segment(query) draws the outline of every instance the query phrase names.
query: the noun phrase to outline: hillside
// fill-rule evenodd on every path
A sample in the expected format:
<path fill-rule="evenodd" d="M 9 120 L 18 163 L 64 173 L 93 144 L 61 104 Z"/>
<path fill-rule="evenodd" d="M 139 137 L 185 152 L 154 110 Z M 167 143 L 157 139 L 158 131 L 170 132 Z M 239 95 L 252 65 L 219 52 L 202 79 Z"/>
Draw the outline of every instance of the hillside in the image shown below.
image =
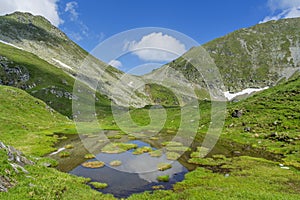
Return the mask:
<path fill-rule="evenodd" d="M 0 43 L 0 76 L 1 84 L 20 88 L 26 91 L 33 96 L 38 98 L 44 101 L 52 108 L 64 115 L 72 117 L 72 100 L 81 97 L 73 95 L 73 86 L 75 79 L 60 69 L 39 58 L 39 57 L 31 53 L 16 48 L 11 46 Z M 110 101 L 104 95 L 97 94 L 98 101 L 95 102 L 98 106 L 102 105 L 103 106 L 110 104 Z M 90 91 L 92 94 L 94 91 L 84 84 L 81 84 L 85 91 Z"/>
<path fill-rule="evenodd" d="M 0 127 L 1 141 L 14 146 L 28 154 L 42 155 L 49 151 L 53 150 L 52 144 L 58 139 L 52 137 L 55 131 L 64 131 L 65 128 L 69 129 L 70 128 L 74 129 L 72 122 L 64 116 L 58 113 L 42 101 L 31 96 L 24 91 L 13 87 L 5 86 L 0 86 Z"/>
<path fill-rule="evenodd" d="M 103 185 L 107 187 L 119 186 L 125 182 L 124 197 L 132 200 L 151 199 L 299 199 L 300 191 L 300 72 L 300 18 L 274 21 L 239 30 L 208 43 L 201 47 L 194 47 L 183 56 L 142 77 L 127 75 L 91 56 L 84 60 L 88 54 L 58 29 L 53 26 L 43 17 L 18 12 L 0 18 L 0 199 L 114 199 L 113 189 L 107 192 Z M 217 130 L 213 118 L 212 107 L 220 104 L 227 106 L 225 123 L 217 143 L 207 156 L 200 155 L 202 149 L 209 150 L 204 141 L 210 127 L 213 139 Z M 140 178 L 153 172 L 125 171 L 121 169 L 127 164 L 142 168 L 149 164 L 145 158 L 153 156 L 155 160 L 170 161 L 163 170 L 158 164 L 153 170 L 164 171 L 164 176 L 153 175 L 155 182 Z M 235 92 L 248 88 L 259 88 L 269 86 L 269 88 L 243 100 L 225 102 L 219 95 L 226 91 Z M 134 91 L 130 84 L 141 83 L 142 79 L 157 80 L 148 83 L 144 88 Z M 131 191 L 130 186 L 136 187 L 145 182 L 153 184 L 150 188 Z M 212 66 L 213 59 L 225 84 L 224 88 Z M 89 71 L 77 71 L 82 62 L 91 66 Z M 87 121 L 79 121 L 76 125 L 69 118 L 75 118 L 82 114 Z M 191 63 L 202 65 L 202 74 L 198 73 Z M 112 107 L 115 113 L 119 112 L 124 127 L 112 113 Z M 72 100 L 80 110 L 72 114 Z M 124 109 L 123 105 L 129 106 L 127 100 L 133 97 L 129 110 Z M 77 89 L 73 88 L 76 78 L 81 78 Z M 195 104 L 180 106 L 188 102 L 194 103 L 197 96 L 200 100 Z M 82 175 L 75 174 L 76 170 L 88 170 Z M 60 168 L 61 163 L 69 168 L 65 171 Z M 176 172 L 176 164 L 185 169 Z M 170 182 L 171 187 L 164 187 L 163 182 Z M 125 77 L 126 81 L 117 84 L 121 77 Z M 152 106 L 146 104 L 161 104 L 166 107 Z M 99 80 L 99 86 L 93 85 L 93 80 Z M 98 117 L 98 121 L 91 121 L 92 117 Z M 182 179 L 170 180 L 179 175 Z M 117 167 L 110 163 L 120 162 Z M 133 180 L 128 174 L 136 176 Z M 76 127 L 81 131 L 78 136 Z M 91 96 L 97 101 L 91 102 Z M 99 130 L 99 124 L 104 130 Z M 209 96 L 208 89 L 213 95 Z M 140 127 L 134 126 L 133 121 Z M 152 113 L 159 113 L 158 117 Z M 190 134 L 195 132 L 195 137 Z"/>
<path fill-rule="evenodd" d="M 44 18 L 40 16 L 35 16 L 29 13 L 14 12 L 16 13 L 3 16 L 0 16 L 0 40 L 32 53 L 51 64 L 60 68 L 70 75 L 74 76 L 81 75 L 76 77 L 95 90 L 98 89 L 101 94 L 108 96 L 117 104 L 122 105 L 127 105 L 127 99 L 133 97 L 131 104 L 131 106 L 144 106 L 149 102 L 145 96 L 143 88 L 139 89 L 139 91 L 134 92 L 127 85 L 131 81 L 139 81 L 139 78 L 134 76 L 126 75 L 130 81 L 126 82 L 127 79 L 115 88 L 115 85 L 124 74 L 117 69 L 102 62 L 91 55 L 69 39 L 66 35 Z M 95 87 L 94 81 L 98 81 L 98 87 Z M 136 93 L 143 93 L 137 97 Z M 82 69 L 81 65 L 87 68 Z"/>
<path fill-rule="evenodd" d="M 298 148 L 300 144 L 300 140 L 299 136 L 300 126 L 299 122 L 300 116 L 300 77 L 298 73 L 285 83 L 280 84 L 267 90 L 260 92 L 255 95 L 237 103 L 230 103 L 228 107 L 228 117 L 225 124 L 224 136 L 240 143 L 245 143 L 250 144 L 256 147 L 275 152 L 279 154 L 285 155 L 284 161 L 288 164 L 294 166 L 300 169 L 300 160 Z M 239 118 L 234 118 L 230 115 L 236 110 L 242 111 L 242 116 Z"/>
<path fill-rule="evenodd" d="M 214 40 L 203 45 L 215 63 L 219 70 L 225 86 L 225 91 L 237 92 L 247 88 L 261 88 L 276 85 L 279 81 L 287 79 L 300 69 L 300 18 L 294 18 L 268 22 L 251 27 L 238 30 L 223 37 Z M 180 82 L 184 85 L 184 81 L 175 74 L 172 75 L 172 69 L 183 75 L 189 81 L 193 84 L 202 86 L 200 88 L 206 88 L 206 84 L 201 76 L 191 64 L 186 61 L 184 56 L 156 70 L 144 77 L 154 76 L 165 74 L 176 82 Z M 203 47 L 194 47 L 201 49 Z"/>

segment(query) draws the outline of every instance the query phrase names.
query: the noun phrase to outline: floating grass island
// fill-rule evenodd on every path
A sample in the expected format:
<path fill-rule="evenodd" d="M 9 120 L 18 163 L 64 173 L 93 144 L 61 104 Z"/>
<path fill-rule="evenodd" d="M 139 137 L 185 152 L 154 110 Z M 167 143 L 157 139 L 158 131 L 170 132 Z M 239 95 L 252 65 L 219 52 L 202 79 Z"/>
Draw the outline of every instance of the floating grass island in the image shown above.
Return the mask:
<path fill-rule="evenodd" d="M 122 137 L 122 135 L 118 134 L 117 135 L 107 136 L 108 139 L 121 139 Z"/>
<path fill-rule="evenodd" d="M 106 183 L 95 182 L 91 182 L 90 185 L 91 185 L 96 189 L 103 189 L 108 187 L 108 184 Z"/>
<path fill-rule="evenodd" d="M 150 147 L 148 146 L 144 146 L 136 149 L 135 150 L 133 153 L 135 155 L 139 155 L 145 153 L 151 152 L 153 149 Z"/>
<path fill-rule="evenodd" d="M 164 146 L 170 146 L 168 147 L 178 146 L 182 146 L 184 145 L 180 142 L 172 141 L 168 141 L 160 143 Z"/>
<path fill-rule="evenodd" d="M 128 135 L 128 139 L 131 140 L 136 140 L 137 138 L 133 135 Z"/>
<path fill-rule="evenodd" d="M 172 168 L 172 165 L 168 163 L 160 163 L 157 165 L 157 169 L 160 171 L 164 171 L 169 169 Z"/>
<path fill-rule="evenodd" d="M 117 142 L 113 143 L 110 143 L 103 147 L 101 151 L 104 153 L 115 154 L 122 153 L 128 151 L 128 150 L 137 148 L 139 146 L 136 144 L 126 143 L 122 143 Z"/>
<path fill-rule="evenodd" d="M 94 154 L 87 154 L 83 157 L 86 159 L 92 159 L 96 157 Z"/>
<path fill-rule="evenodd" d="M 180 142 L 172 141 L 169 141 L 161 143 L 163 147 L 164 145 L 167 151 L 180 152 L 190 151 L 191 149 L 189 147 L 185 146 Z"/>
<path fill-rule="evenodd" d="M 149 155 L 152 157 L 158 157 L 162 156 L 162 150 L 155 150 L 150 152 L 149 151 Z"/>
<path fill-rule="evenodd" d="M 68 149 L 73 149 L 74 147 L 74 145 L 70 144 L 67 145 L 63 148 Z"/>
<path fill-rule="evenodd" d="M 176 160 L 182 155 L 176 152 L 167 152 L 166 155 L 167 159 L 170 160 Z"/>
<path fill-rule="evenodd" d="M 71 153 L 70 152 L 62 151 L 64 152 L 60 152 L 59 155 L 62 159 L 63 158 L 70 157 Z"/>
<path fill-rule="evenodd" d="M 116 166 L 114 167 L 119 166 L 123 163 L 122 162 L 118 160 L 113 160 L 115 161 L 111 161 L 110 164 L 112 166 Z"/>
<path fill-rule="evenodd" d="M 162 185 L 154 185 L 156 186 L 152 186 L 153 191 L 154 190 L 158 190 L 166 188 Z"/>
<path fill-rule="evenodd" d="M 153 137 L 155 136 L 148 138 L 151 140 L 159 140 L 159 137 Z"/>
<path fill-rule="evenodd" d="M 159 182 L 169 182 L 169 177 L 170 179 L 169 175 L 161 175 L 163 176 L 158 176 L 157 179 Z"/>
<path fill-rule="evenodd" d="M 100 161 L 93 161 L 89 162 L 86 162 L 82 164 L 83 167 L 90 168 L 100 168 L 104 166 L 106 164 L 104 162 Z"/>
<path fill-rule="evenodd" d="M 167 146 L 166 149 L 168 151 L 183 152 L 184 152 L 192 150 L 188 147 L 184 146 Z"/>

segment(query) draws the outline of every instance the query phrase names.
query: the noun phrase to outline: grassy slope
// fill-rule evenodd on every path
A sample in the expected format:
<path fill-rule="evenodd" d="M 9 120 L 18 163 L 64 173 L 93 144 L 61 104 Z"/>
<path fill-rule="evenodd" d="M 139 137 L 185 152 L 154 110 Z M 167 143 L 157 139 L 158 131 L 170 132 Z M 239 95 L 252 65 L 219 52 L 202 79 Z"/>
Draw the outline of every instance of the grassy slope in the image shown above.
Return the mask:
<path fill-rule="evenodd" d="M 294 69 L 299 66 L 299 60 L 293 60 L 290 48 L 294 48 L 296 52 L 299 52 L 299 48 L 300 18 L 295 18 L 293 19 L 285 19 L 276 21 L 272 21 L 254 26 L 249 28 L 241 29 L 227 35 L 211 41 L 200 47 L 206 49 L 215 62 L 215 63 L 219 70 L 226 88 L 232 92 L 239 91 L 246 88 L 253 87 L 264 87 L 268 85 L 274 85 L 281 77 L 282 73 L 286 68 Z M 191 82 L 195 82 L 203 86 L 201 74 L 200 75 L 194 67 L 181 57 L 167 64 L 172 68 L 181 73 Z"/>
<path fill-rule="evenodd" d="M 296 77 L 287 82 L 270 89 L 257 94 L 243 101 L 228 105 L 228 115 L 222 137 L 221 138 L 232 140 L 241 143 L 249 144 L 253 146 L 284 155 L 283 163 L 290 166 L 289 170 L 280 168 L 278 163 L 257 158 L 243 157 L 229 159 L 222 168 L 230 169 L 229 176 L 227 176 L 199 168 L 194 171 L 187 174 L 184 181 L 174 185 L 174 191 L 157 191 L 152 194 L 148 193 L 136 194 L 130 197 L 129 200 L 142 199 L 279 199 L 299 199 L 300 178 L 299 165 L 299 148 L 300 143 L 298 138 L 299 136 L 300 79 Z M 287 135 L 293 140 L 285 142 L 275 141 L 265 137 L 271 133 L 276 131 L 278 135 Z M 231 114 L 234 109 L 243 110 L 245 114 L 240 118 L 232 118 Z M 244 127 L 251 127 L 251 132 L 244 132 Z M 201 121 L 201 124 L 208 126 L 207 121 Z M 207 162 L 206 159 L 200 159 L 199 162 Z M 210 160 L 212 166 L 217 164 Z M 209 116 L 206 111 L 205 116 Z M 202 131 L 199 130 L 200 136 Z"/>
<path fill-rule="evenodd" d="M 218 174 L 202 168 L 198 168 L 194 171 L 189 173 L 185 176 L 185 180 L 174 185 L 174 191 L 157 191 L 152 194 L 148 193 L 138 194 L 134 195 L 127 199 L 133 200 L 150 199 L 204 199 L 214 199 L 219 200 L 236 199 L 234 200 L 243 199 L 251 200 L 260 199 L 270 200 L 277 199 L 277 200 L 284 199 L 299 199 L 300 174 L 299 171 L 293 170 L 284 170 L 274 163 L 261 159 L 247 157 L 234 158 L 231 163 L 227 167 L 235 168 L 229 174 L 229 176 L 224 176 L 224 174 Z"/>
<path fill-rule="evenodd" d="M 247 157 L 239 157 L 228 161 L 224 167 L 230 169 L 229 177 L 199 168 L 192 172 L 187 174 L 184 181 L 176 184 L 173 191 L 157 191 L 152 194 L 149 193 L 135 194 L 128 199 L 298 199 L 299 195 L 300 179 L 299 171 L 292 167 L 297 165 L 290 162 L 291 166 L 290 170 L 280 169 L 278 163 L 262 159 Z M 258 145 L 257 141 L 261 140 L 263 145 L 267 142 L 269 150 L 277 150 L 284 149 L 281 142 L 274 142 L 261 136 L 258 138 L 252 136 L 256 133 L 267 133 L 273 130 L 269 123 L 275 120 L 281 119 L 281 125 L 277 126 L 277 133 L 287 133 L 292 137 L 295 133 L 299 132 L 299 124 L 296 117 L 294 121 L 291 117 L 297 115 L 299 102 L 300 80 L 295 78 L 287 83 L 280 85 L 260 93 L 246 100 L 229 105 L 228 116 L 223 136 L 227 139 L 234 140 L 238 142 Z M 18 186 L 11 189 L 9 194 L 15 197 L 29 198 L 29 195 L 34 195 L 37 199 L 43 196 L 46 196 L 51 199 L 57 194 L 64 199 L 68 199 L 75 198 L 71 192 L 78 190 L 78 195 L 83 199 L 95 198 L 101 194 L 95 192 L 91 192 L 88 188 L 82 185 L 83 179 L 75 179 L 65 174 L 55 171 L 49 171 L 41 167 L 29 167 L 33 177 L 38 176 L 34 183 L 41 186 L 34 189 L 27 186 L 31 181 L 19 175 L 18 177 L 20 181 Z M 231 110 L 240 109 L 246 111 L 241 118 L 230 118 Z M 137 119 L 146 113 L 145 109 L 131 111 Z M 179 108 L 169 108 L 168 111 L 175 119 Z M 200 104 L 205 116 L 209 116 L 207 108 L 210 104 Z M 251 126 L 255 132 L 245 133 L 243 130 L 244 126 Z M 290 144 L 286 144 L 286 150 L 295 148 L 300 145 L 296 145 Z M 209 123 L 206 118 L 200 123 L 206 125 Z M 166 128 L 171 127 L 176 128 L 170 121 Z M 2 194 L 4 199 L 9 199 L 7 194 Z M 138 122 L 142 124 L 144 119 Z M 51 185 L 52 190 L 47 189 Z M 100 198 L 112 198 L 107 196 Z M 293 159 L 296 157 L 289 157 L 288 158 Z M 41 178 L 40 174 L 45 174 Z M 178 125 L 176 121 L 175 126 Z"/>
<path fill-rule="evenodd" d="M 61 131 L 67 132 L 67 129 L 74 129 L 72 122 L 60 114 L 56 112 L 40 100 L 33 97 L 21 90 L 13 87 L 4 86 L 0 86 L 0 129 L 1 141 L 10 144 L 23 151 L 27 154 L 42 155 L 52 150 L 53 150 L 52 145 L 57 139 L 51 136 L 54 132 Z"/>
<path fill-rule="evenodd" d="M 101 199 L 105 200 L 114 198 L 110 195 L 104 195 L 92 189 L 88 186 L 84 184 L 89 181 L 88 179 L 76 177 L 65 173 L 60 172 L 54 169 L 43 166 L 43 163 L 50 161 L 46 159 L 33 160 L 38 163 L 31 166 L 25 166 L 26 170 L 28 170 L 29 174 L 19 173 L 17 175 L 7 161 L 7 157 L 6 152 L 0 149 L 0 175 L 5 174 L 17 185 L 9 189 L 9 192 L 0 192 L 0 199 L 5 200 L 20 199 L 43 199 L 47 200 L 54 199 L 52 200 L 61 199 Z"/>
<path fill-rule="evenodd" d="M 229 115 L 234 109 L 242 110 L 244 113 L 241 118 L 234 118 L 228 117 L 224 133 L 224 137 L 229 138 L 238 142 L 252 144 L 253 146 L 262 148 L 282 154 L 286 155 L 285 161 L 289 164 L 293 165 L 296 167 L 300 168 L 300 156 L 298 148 L 300 144 L 299 138 L 300 126 L 299 122 L 300 118 L 300 78 L 294 77 L 286 83 L 284 83 L 268 90 L 261 92 L 239 103 L 233 103 L 229 107 Z M 278 136 L 277 141 L 269 137 L 272 133 L 277 133 Z M 245 127 L 250 127 L 252 131 L 248 132 L 243 131 Z M 282 141 L 278 141 L 279 137 L 286 138 Z"/>
<path fill-rule="evenodd" d="M 73 89 L 73 85 L 75 80 L 70 76 L 61 70 L 36 56 L 36 55 L 26 52 L 4 44 L 0 43 L 0 55 L 6 57 L 8 60 L 13 62 L 13 65 L 8 67 L 13 67 L 17 65 L 23 66 L 28 70 L 30 75 L 30 80 L 26 83 L 29 85 L 36 84 L 36 86 L 31 89 L 27 89 L 27 92 L 36 97 L 42 100 L 54 109 L 59 112 L 67 116 L 72 117 L 72 100 L 64 97 L 58 97 L 54 94 L 52 94 L 48 91 L 54 88 L 55 86 L 54 90 L 63 92 L 67 92 L 72 93 Z M 110 102 L 107 98 L 97 93 L 97 98 L 100 100 L 95 104 L 98 106 L 107 106 Z M 83 90 L 88 90 L 93 91 L 86 86 L 82 85 Z"/>

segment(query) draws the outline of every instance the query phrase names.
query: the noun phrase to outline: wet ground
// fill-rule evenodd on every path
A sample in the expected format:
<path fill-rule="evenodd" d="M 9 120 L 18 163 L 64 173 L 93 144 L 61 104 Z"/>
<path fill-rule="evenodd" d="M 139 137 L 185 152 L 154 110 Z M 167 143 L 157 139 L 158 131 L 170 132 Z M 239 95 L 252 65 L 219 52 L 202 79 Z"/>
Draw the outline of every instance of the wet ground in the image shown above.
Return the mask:
<path fill-rule="evenodd" d="M 165 189 L 171 189 L 173 184 L 183 180 L 186 173 L 198 167 L 197 165 L 188 163 L 191 151 L 196 151 L 197 147 L 201 146 L 201 142 L 194 142 L 190 144 L 191 150 L 182 153 L 181 157 L 175 161 L 168 160 L 164 151 L 161 157 L 152 157 L 147 153 L 139 155 L 134 155 L 132 150 L 117 154 L 110 154 L 101 152 L 101 150 L 108 142 L 118 142 L 133 143 L 138 145 L 138 147 L 149 146 L 154 150 L 163 148 L 163 142 L 172 140 L 172 135 L 168 134 L 162 134 L 157 137 L 148 138 L 143 136 L 139 139 L 131 138 L 126 135 L 122 135 L 119 131 L 106 131 L 102 134 L 94 135 L 70 135 L 67 139 L 63 140 L 57 144 L 58 151 L 48 156 L 59 161 L 57 168 L 61 171 L 80 176 L 89 178 L 93 181 L 98 182 L 107 183 L 108 187 L 104 189 L 98 189 L 103 193 L 110 193 L 119 198 L 128 196 L 134 193 L 138 193 L 146 191 L 152 191 L 156 188 Z M 230 157 L 245 155 L 249 156 L 258 157 L 274 160 L 279 160 L 282 156 L 272 154 L 267 152 L 262 149 L 255 149 L 250 146 L 242 145 L 227 141 L 219 141 L 206 157 L 209 157 L 213 155 L 220 154 Z M 105 162 L 105 167 L 94 169 L 82 167 L 82 163 L 96 160 Z M 156 166 L 160 163 L 170 163 L 173 168 L 163 171 L 159 171 Z M 169 175 L 170 178 L 168 182 L 158 182 L 157 177 L 162 175 Z M 118 160 L 122 161 L 122 165 L 115 167 L 108 165 L 112 160 Z M 59 155 L 61 151 L 66 151 L 70 152 L 70 157 L 62 158 Z M 85 159 L 84 156 L 90 153 L 94 154 L 97 157 L 93 159 Z M 63 149 L 67 145 L 71 145 L 75 148 L 67 149 Z M 179 138 L 180 142 L 184 143 L 184 139 Z"/>

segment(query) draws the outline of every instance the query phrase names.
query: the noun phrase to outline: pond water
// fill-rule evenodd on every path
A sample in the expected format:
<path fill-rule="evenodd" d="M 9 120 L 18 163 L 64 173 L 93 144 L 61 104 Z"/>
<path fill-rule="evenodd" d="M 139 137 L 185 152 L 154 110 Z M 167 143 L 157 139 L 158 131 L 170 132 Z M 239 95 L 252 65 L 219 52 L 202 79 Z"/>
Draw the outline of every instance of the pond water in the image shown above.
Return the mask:
<path fill-rule="evenodd" d="M 167 157 L 163 154 L 160 158 L 152 157 L 148 154 L 136 155 L 132 154 L 133 149 L 123 153 L 117 154 L 113 154 L 101 153 L 97 154 L 95 159 L 88 160 L 93 161 L 97 160 L 109 163 L 114 160 L 119 160 L 123 163 L 119 167 L 114 167 L 107 165 L 101 168 L 93 169 L 83 167 L 80 165 L 73 169 L 69 173 L 79 176 L 88 177 L 92 179 L 92 181 L 107 183 L 109 187 L 99 190 L 103 193 L 110 193 L 117 197 L 126 197 L 134 193 L 142 192 L 146 190 L 153 190 L 152 186 L 159 186 L 168 189 L 172 188 L 173 184 L 184 179 L 184 174 L 189 171 L 181 164 L 177 161 L 169 162 L 172 164 L 172 168 L 168 170 L 164 171 L 157 171 L 157 163 L 168 162 Z M 158 182 L 156 178 L 163 175 L 169 175 L 170 179 L 169 182 Z M 141 141 L 136 140 L 134 141 L 130 141 L 130 143 L 136 143 L 139 147 L 146 146 L 150 146 L 150 145 Z"/>
<path fill-rule="evenodd" d="M 187 160 L 179 158 L 180 161 L 168 160 L 164 152 L 160 157 L 152 157 L 147 153 L 136 155 L 133 154 L 134 149 L 129 150 L 122 153 L 118 153 L 114 154 L 101 152 L 101 150 L 107 143 L 102 143 L 98 141 L 102 139 L 95 136 L 87 136 L 69 135 L 67 140 L 63 140 L 57 144 L 58 151 L 52 153 L 48 156 L 59 161 L 59 165 L 57 167 L 60 171 L 67 172 L 74 175 L 90 178 L 92 182 L 108 183 L 108 187 L 104 189 L 99 189 L 100 192 L 113 194 L 114 196 L 119 198 L 126 197 L 134 193 L 155 190 L 152 188 L 156 186 L 162 189 L 171 189 L 173 184 L 183 180 L 186 173 L 190 170 L 194 169 L 197 166 L 187 163 Z M 116 139 L 111 139 L 111 142 L 120 142 L 136 144 L 138 147 L 142 147 L 146 146 L 151 147 L 153 151 L 161 147 L 161 143 L 166 137 L 155 140 L 148 140 L 148 142 L 140 140 L 129 140 L 127 136 L 122 136 L 122 138 Z M 80 164 L 91 161 L 101 161 L 105 163 L 104 167 L 92 169 L 84 167 Z M 160 163 L 170 163 L 173 167 L 164 171 L 159 171 L 156 166 Z M 157 181 L 157 176 L 169 175 L 169 182 L 161 182 Z M 110 166 L 109 163 L 114 160 L 118 160 L 123 163 L 119 166 Z M 61 158 L 59 154 L 64 151 L 70 152 L 70 157 Z M 84 155 L 92 153 L 97 157 L 93 159 L 85 159 Z M 119 133 L 116 131 L 110 131 L 105 135 L 115 135 Z M 67 145 L 71 145 L 74 147 L 70 149 L 63 148 Z"/>
<path fill-rule="evenodd" d="M 175 183 L 183 180 L 186 173 L 194 169 L 198 166 L 188 162 L 190 151 L 184 152 L 178 160 L 168 160 L 164 151 L 160 157 L 151 157 L 147 152 L 139 155 L 134 155 L 132 149 L 121 153 L 114 154 L 101 152 L 101 149 L 109 142 L 119 142 L 136 144 L 138 147 L 149 146 L 154 150 L 161 149 L 163 141 L 172 141 L 172 136 L 168 135 L 162 135 L 154 139 L 148 138 L 130 140 L 125 134 L 109 141 L 103 142 L 103 138 L 96 135 L 83 136 L 73 135 L 68 136 L 68 139 L 60 141 L 57 145 L 58 151 L 51 154 L 48 156 L 59 161 L 58 169 L 63 172 L 67 172 L 74 175 L 90 178 L 94 182 L 108 183 L 108 187 L 104 189 L 99 189 L 100 192 L 113 194 L 116 197 L 120 198 L 127 197 L 132 194 L 147 191 L 152 191 L 156 188 L 163 189 L 171 189 Z M 222 154 L 228 157 L 236 156 L 236 154 L 260 157 L 264 157 L 268 159 L 276 159 L 276 157 L 261 150 L 255 149 L 248 146 L 235 144 L 228 142 L 218 143 L 208 155 L 209 156 L 216 154 Z M 93 169 L 84 167 L 80 164 L 90 161 L 98 161 L 106 163 L 104 167 Z M 164 171 L 159 171 L 156 166 L 160 163 L 170 163 L 173 167 Z M 158 182 L 156 177 L 168 174 L 170 178 L 168 182 Z M 108 164 L 114 160 L 118 160 L 123 163 L 119 166 L 113 167 Z M 62 158 L 59 155 L 60 151 L 66 151 L 70 152 L 70 157 Z M 106 131 L 106 137 L 118 135 L 119 131 Z M 85 159 L 84 156 L 89 153 L 92 153 L 97 157 L 93 159 Z M 198 142 L 193 142 L 190 149 L 194 150 L 198 146 L 202 145 Z M 75 147 L 70 149 L 64 149 L 65 146 L 70 144 Z"/>

